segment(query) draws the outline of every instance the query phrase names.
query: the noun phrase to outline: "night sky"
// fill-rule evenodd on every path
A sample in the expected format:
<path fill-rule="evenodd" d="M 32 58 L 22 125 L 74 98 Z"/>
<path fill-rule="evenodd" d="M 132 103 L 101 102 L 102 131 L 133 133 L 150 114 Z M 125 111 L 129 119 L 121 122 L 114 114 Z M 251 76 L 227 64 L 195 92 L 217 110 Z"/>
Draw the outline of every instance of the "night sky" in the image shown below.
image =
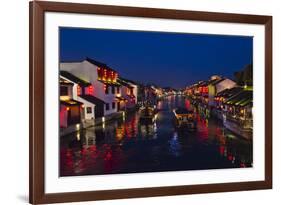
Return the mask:
<path fill-rule="evenodd" d="M 104 63 L 116 70 L 120 76 L 132 80 L 143 83 L 153 83 L 160 86 L 170 86 L 176 88 L 181 88 L 201 80 L 207 80 L 212 75 L 216 74 L 227 77 L 233 78 L 233 73 L 240 70 L 247 64 L 252 63 L 253 53 L 253 44 L 252 37 L 233 36 L 189 34 L 158 32 L 111 30 L 68 28 L 60 28 L 60 61 L 77 61 L 82 60 L 88 57 Z"/>

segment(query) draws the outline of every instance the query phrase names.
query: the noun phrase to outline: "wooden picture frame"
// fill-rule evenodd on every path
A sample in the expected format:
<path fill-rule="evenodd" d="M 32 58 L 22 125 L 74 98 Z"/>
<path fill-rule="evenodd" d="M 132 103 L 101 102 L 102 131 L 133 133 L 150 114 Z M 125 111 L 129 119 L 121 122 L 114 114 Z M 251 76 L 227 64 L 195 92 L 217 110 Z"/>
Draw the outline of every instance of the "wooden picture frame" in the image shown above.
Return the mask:
<path fill-rule="evenodd" d="M 30 97 L 29 111 L 30 117 L 29 121 L 30 125 L 29 159 L 30 163 L 29 170 L 29 183 L 30 188 L 29 193 L 29 199 L 32 204 L 67 202 L 95 200 L 130 198 L 190 194 L 218 192 L 240 191 L 245 190 L 272 189 L 272 16 L 247 15 L 192 11 L 129 7 L 111 6 L 84 4 L 32 1 L 29 6 L 30 12 L 30 33 L 29 37 L 30 47 L 30 87 L 29 85 Z M 169 19 L 193 20 L 200 21 L 238 23 L 257 24 L 265 26 L 265 94 L 265 142 L 264 146 L 265 152 L 265 181 L 257 181 L 226 183 L 191 185 L 157 187 L 126 189 L 60 193 L 45 194 L 44 181 L 44 133 L 45 129 L 44 122 L 44 101 L 45 97 L 44 86 L 44 16 L 45 12 L 61 12 L 81 14 L 94 14 L 118 16 Z"/>

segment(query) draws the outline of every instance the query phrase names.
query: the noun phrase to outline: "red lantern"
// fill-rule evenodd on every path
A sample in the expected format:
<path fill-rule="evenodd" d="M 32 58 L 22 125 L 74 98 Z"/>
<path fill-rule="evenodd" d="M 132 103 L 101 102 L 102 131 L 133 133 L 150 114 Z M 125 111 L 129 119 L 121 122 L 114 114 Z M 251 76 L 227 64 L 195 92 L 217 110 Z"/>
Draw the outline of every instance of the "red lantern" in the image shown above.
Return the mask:
<path fill-rule="evenodd" d="M 81 88 L 78 84 L 77 87 L 77 95 L 81 95 Z"/>
<path fill-rule="evenodd" d="M 88 93 L 91 95 L 93 95 L 93 86 L 91 84 L 88 88 Z"/>

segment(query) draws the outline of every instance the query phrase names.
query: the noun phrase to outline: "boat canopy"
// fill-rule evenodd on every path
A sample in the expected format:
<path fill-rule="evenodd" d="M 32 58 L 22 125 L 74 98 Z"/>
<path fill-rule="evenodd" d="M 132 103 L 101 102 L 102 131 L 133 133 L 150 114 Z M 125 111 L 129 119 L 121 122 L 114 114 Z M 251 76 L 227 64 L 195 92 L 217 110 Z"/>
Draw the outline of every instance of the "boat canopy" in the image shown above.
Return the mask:
<path fill-rule="evenodd" d="M 180 115 L 189 114 L 193 114 L 193 111 L 191 110 L 189 110 L 185 108 L 179 108 L 175 110 L 175 114 Z"/>

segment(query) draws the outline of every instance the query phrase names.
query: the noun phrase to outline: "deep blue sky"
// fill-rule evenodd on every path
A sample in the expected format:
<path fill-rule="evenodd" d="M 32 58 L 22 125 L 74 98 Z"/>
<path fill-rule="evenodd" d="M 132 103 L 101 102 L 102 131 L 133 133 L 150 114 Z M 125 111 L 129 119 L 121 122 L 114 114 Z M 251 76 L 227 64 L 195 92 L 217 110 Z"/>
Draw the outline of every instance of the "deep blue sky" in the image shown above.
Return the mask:
<path fill-rule="evenodd" d="M 75 28 L 60 28 L 60 61 L 76 61 L 89 57 L 107 64 L 118 72 L 120 76 L 143 83 L 154 83 L 160 86 L 168 86 L 180 88 L 201 80 L 207 80 L 211 75 L 216 74 L 227 77 L 233 78 L 233 73 L 241 69 L 247 64 L 252 63 L 253 54 L 252 52 L 253 48 L 252 37 L 212 35 L 188 34 L 175 33 L 113 30 L 83 29 Z"/>

